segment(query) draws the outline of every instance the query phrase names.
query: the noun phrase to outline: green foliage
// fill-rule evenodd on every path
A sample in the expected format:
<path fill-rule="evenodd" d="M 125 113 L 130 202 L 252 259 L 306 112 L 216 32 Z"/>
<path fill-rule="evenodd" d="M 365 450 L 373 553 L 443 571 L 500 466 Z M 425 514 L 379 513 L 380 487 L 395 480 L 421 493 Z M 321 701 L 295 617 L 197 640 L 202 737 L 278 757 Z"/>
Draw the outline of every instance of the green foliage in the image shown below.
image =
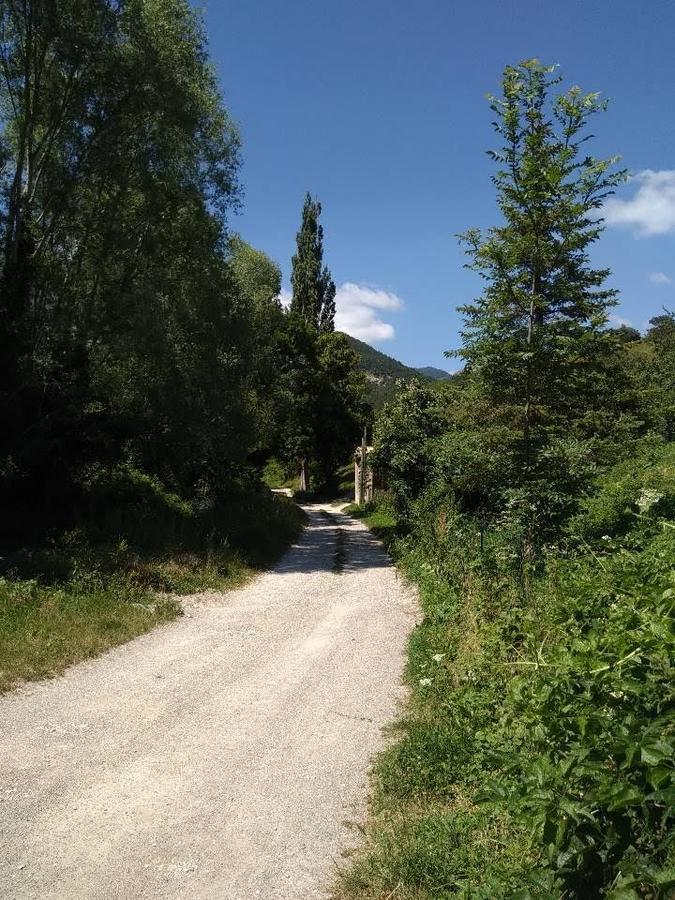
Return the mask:
<path fill-rule="evenodd" d="M 504 73 L 503 98 L 492 102 L 504 148 L 491 156 L 500 166 L 494 179 L 505 223 L 483 235 L 470 231 L 466 237 L 473 266 L 486 280 L 484 295 L 465 309 L 464 373 L 435 391 L 413 382 L 384 407 L 376 422 L 374 461 L 392 496 L 360 511 L 382 534 L 403 572 L 419 587 L 423 618 L 410 637 L 407 674 L 412 696 L 393 745 L 379 759 L 366 846 L 342 885 L 347 896 L 417 900 L 430 897 L 667 899 L 675 892 L 675 716 L 673 618 L 675 590 L 675 448 L 672 442 L 675 329 L 671 313 L 655 318 L 644 340 L 634 331 L 606 328 L 606 312 L 615 294 L 602 286 L 607 273 L 590 267 L 589 250 L 603 228 L 595 213 L 623 174 L 610 174 L 611 161 L 594 160 L 582 147 L 587 118 L 603 108 L 596 95 L 584 95 L 576 88 L 551 101 L 552 71 L 532 60 Z"/>
<path fill-rule="evenodd" d="M 317 418 L 315 455 L 320 487 L 337 489 L 337 473 L 342 461 L 350 457 L 362 427 L 368 416 L 368 410 L 364 400 L 365 388 L 363 375 L 356 368 L 356 358 L 343 333 L 327 332 L 319 337 L 319 364 L 321 377 L 317 399 Z"/>
<path fill-rule="evenodd" d="M 675 392 L 672 387 L 675 383 L 675 314 L 667 311 L 652 319 L 644 341 L 630 345 L 627 363 L 629 374 L 635 386 L 638 406 L 643 419 L 669 442 L 675 440 Z"/>
<path fill-rule="evenodd" d="M 281 272 L 279 266 L 265 254 L 246 243 L 236 234 L 229 239 L 230 266 L 240 297 L 252 326 L 246 350 L 250 361 L 248 375 L 244 388 L 251 417 L 256 423 L 255 440 L 248 458 L 259 465 L 264 463 L 278 447 L 280 431 L 280 414 L 283 410 L 283 400 L 280 395 L 278 376 L 281 365 L 282 340 L 281 335 L 285 326 L 285 319 L 279 298 L 281 289 Z"/>
<path fill-rule="evenodd" d="M 4 509 L 3 678 L 38 677 L 140 632 L 176 610 L 156 600 L 155 591 L 179 592 L 234 584 L 277 556 L 299 530 L 298 510 L 262 490 L 256 476 L 279 439 L 276 386 L 284 316 L 279 304 L 280 272 L 272 260 L 227 232 L 227 216 L 238 205 L 239 136 L 222 103 L 214 71 L 209 63 L 201 20 L 187 0 L 132 0 L 118 4 L 95 0 L 52 4 L 38 1 L 0 6 L 4 78 L 0 86 L 0 391 L 0 495 Z"/>
<path fill-rule="evenodd" d="M 519 548 L 508 528 L 491 528 L 483 535 L 476 520 L 459 513 L 452 500 L 426 497 L 413 506 L 409 536 L 388 541 L 400 567 L 419 587 L 423 618 L 410 637 L 407 679 L 413 693 L 409 710 L 397 729 L 397 740 L 377 763 L 374 805 L 366 846 L 341 886 L 346 896 L 420 898 L 446 896 L 525 898 L 594 897 L 667 899 L 672 889 L 674 693 L 672 672 L 675 522 L 654 518 L 634 550 L 634 538 L 604 546 L 603 553 L 565 556 L 552 552 L 536 572 L 517 565 Z M 393 533 L 391 506 L 366 509 L 366 522 L 386 518 Z M 445 829 L 461 829 L 461 842 L 455 842 Z"/>
<path fill-rule="evenodd" d="M 551 440 L 572 437 L 583 442 L 596 432 L 588 412 L 607 405 L 607 397 L 616 391 L 616 371 L 611 362 L 618 342 L 606 328 L 607 310 L 615 301 L 616 292 L 602 286 L 609 272 L 590 268 L 589 249 L 603 231 L 596 214 L 607 196 L 626 174 L 610 172 L 615 159 L 598 160 L 586 153 L 588 119 L 606 107 L 596 94 L 583 94 L 576 86 L 552 99 L 551 90 L 562 80 L 534 59 L 504 71 L 502 98 L 491 98 L 491 108 L 496 117 L 495 128 L 504 145 L 490 155 L 499 168 L 493 178 L 504 223 L 483 234 L 473 229 L 463 236 L 472 267 L 485 281 L 485 291 L 478 301 L 460 308 L 466 319 L 461 353 L 473 375 L 482 382 L 491 406 L 514 433 L 513 448 L 517 463 L 512 469 L 510 486 L 533 535 L 545 533 L 548 513 L 553 524 L 559 520 L 564 501 L 554 492 L 550 514 L 544 498 L 552 455 L 565 468 L 560 455 L 569 451 L 549 447 Z"/>
<path fill-rule="evenodd" d="M 0 451 L 3 500 L 10 511 L 31 507 L 31 528 L 76 522 L 81 469 L 98 461 L 105 465 L 128 464 L 162 480 L 169 490 L 189 498 L 216 494 L 244 464 L 253 435 L 244 399 L 250 320 L 237 295 L 224 257 L 225 215 L 237 202 L 238 135 L 220 101 L 215 76 L 207 60 L 201 22 L 185 0 L 135 1 L 118 5 L 91 1 L 60 4 L 58 16 L 48 3 L 5 4 L 0 8 L 6 70 L 0 92 L 7 155 L 0 173 L 0 222 L 3 252 L 0 292 L 0 414 L 5 424 Z"/>
<path fill-rule="evenodd" d="M 579 514 L 571 521 L 569 528 L 571 534 L 585 539 L 607 541 L 623 535 L 628 531 L 637 532 L 643 529 L 649 529 L 659 517 L 675 518 L 675 444 L 665 444 L 659 441 L 651 441 L 646 444 L 641 453 L 630 459 L 622 461 L 608 471 L 599 479 L 596 492 L 581 502 Z"/>
<path fill-rule="evenodd" d="M 294 465 L 301 470 L 301 490 L 308 491 L 312 480 L 320 491 L 335 490 L 339 465 L 350 455 L 368 413 L 365 397 L 365 380 L 356 368 L 357 359 L 345 335 L 333 331 L 335 287 L 326 268 L 321 269 L 323 257 L 323 228 L 317 223 L 322 207 L 308 195 L 304 204 L 302 224 L 297 236 L 298 252 L 293 258 L 293 297 L 280 340 L 277 402 L 280 422 L 279 453 L 289 469 Z"/>
<path fill-rule="evenodd" d="M 297 253 L 293 256 L 291 281 L 293 290 L 290 312 L 300 317 L 310 326 L 323 333 L 334 331 L 335 299 L 336 289 L 329 270 L 323 263 L 323 228 L 319 223 L 322 205 L 307 193 L 303 207 L 301 228 L 297 235 Z"/>
<path fill-rule="evenodd" d="M 180 606 L 170 595 L 213 589 L 221 590 L 242 584 L 258 569 L 272 564 L 298 534 L 303 519 L 300 509 L 285 497 L 272 497 L 266 492 L 249 492 L 216 508 L 201 509 L 167 493 L 157 480 L 133 470 L 118 470 L 106 475 L 100 471 L 92 475 L 88 488 L 90 522 L 87 527 L 54 538 L 44 546 L 13 550 L 2 558 L 3 571 L 0 577 L 0 690 L 8 689 L 18 681 L 46 677 L 61 672 L 66 666 L 99 653 L 180 614 Z"/>
<path fill-rule="evenodd" d="M 437 407 L 437 394 L 419 381 L 413 381 L 402 389 L 399 393 L 384 409 L 376 424 L 375 435 L 375 451 L 373 455 L 373 466 L 385 472 L 398 512 L 408 512 L 411 502 L 417 498 L 429 480 L 432 463 L 429 452 L 429 441 L 441 433 L 441 419 Z"/>
<path fill-rule="evenodd" d="M 501 727 L 518 738 L 517 753 L 499 755 L 500 772 L 484 796 L 508 805 L 545 850 L 543 863 L 552 869 L 573 895 L 624 897 L 630 887 L 636 896 L 664 896 L 675 884 L 675 872 L 666 870 L 673 835 L 675 788 L 675 683 L 673 679 L 674 644 L 672 626 L 675 591 L 675 533 L 672 526 L 649 541 L 643 552 L 619 552 L 609 555 L 601 566 L 594 560 L 567 561 L 553 568 L 540 589 L 545 618 L 537 634 L 528 632 L 517 660 Z M 518 673 L 517 665 L 531 669 L 526 675 Z"/>

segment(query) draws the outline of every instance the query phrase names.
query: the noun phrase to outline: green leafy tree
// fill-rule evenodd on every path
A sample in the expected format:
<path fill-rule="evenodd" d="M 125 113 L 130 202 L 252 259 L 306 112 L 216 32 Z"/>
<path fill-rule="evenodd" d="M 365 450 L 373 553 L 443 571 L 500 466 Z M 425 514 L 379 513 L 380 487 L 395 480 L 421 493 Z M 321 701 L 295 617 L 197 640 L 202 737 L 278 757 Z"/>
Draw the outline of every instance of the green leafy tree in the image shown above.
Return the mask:
<path fill-rule="evenodd" d="M 320 486 L 328 490 L 333 489 L 337 470 L 350 457 L 364 425 L 368 418 L 369 410 L 365 400 L 366 386 L 364 374 L 357 370 L 357 357 L 349 345 L 346 334 L 330 332 L 320 335 L 318 345 L 318 359 L 320 370 L 319 396 L 317 406 L 316 445 L 316 467 Z"/>
<path fill-rule="evenodd" d="M 344 336 L 334 333 L 335 299 L 336 291 L 329 270 L 323 263 L 323 229 L 319 222 L 322 206 L 307 193 L 303 207 L 301 227 L 297 235 L 297 252 L 292 259 L 292 300 L 287 317 L 283 374 L 285 409 L 282 446 L 282 455 L 287 464 L 299 466 L 301 490 L 309 490 L 312 468 L 321 489 L 332 486 L 337 468 L 349 452 L 368 414 L 365 402 L 365 381 L 357 372 L 357 358 Z"/>
<path fill-rule="evenodd" d="M 214 75 L 207 61 L 202 25 L 186 0 L 131 0 L 118 4 L 92 0 L 54 4 L 33 0 L 22 4 L 0 3 L 3 78 L 0 88 L 3 126 L 0 183 L 1 272 L 0 333 L 3 365 L 0 410 L 5 426 L 0 449 L 3 491 L 25 507 L 27 494 L 46 500 L 54 510 L 75 507 L 78 489 L 98 466 L 132 465 L 159 476 L 173 489 L 203 500 L 240 473 L 252 437 L 244 400 L 250 321 L 226 262 L 226 214 L 237 202 L 238 135 L 222 105 Z"/>
<path fill-rule="evenodd" d="M 255 423 L 255 444 L 250 457 L 259 465 L 263 465 L 278 448 L 281 433 L 280 413 L 284 406 L 279 380 L 282 361 L 282 336 L 285 326 L 285 316 L 280 302 L 281 274 L 279 266 L 264 253 L 248 244 L 237 234 L 229 239 L 230 265 L 241 298 L 251 323 L 249 354 L 250 364 L 247 385 L 248 408 Z"/>
<path fill-rule="evenodd" d="M 471 229 L 462 238 L 472 262 L 468 265 L 485 280 L 485 290 L 478 300 L 461 308 L 466 320 L 461 354 L 472 374 L 483 382 L 491 404 L 502 412 L 502 420 L 511 425 L 520 483 L 504 486 L 524 492 L 522 500 L 533 522 L 535 506 L 544 517 L 546 502 L 535 497 L 552 470 L 552 453 L 559 463 L 567 455 L 572 466 L 578 463 L 578 449 L 569 454 L 563 445 L 568 439 L 585 440 L 595 425 L 588 411 L 598 408 L 612 387 L 609 360 L 619 342 L 606 330 L 607 311 L 616 301 L 616 291 L 603 286 L 609 271 L 590 266 L 589 249 L 603 231 L 599 212 L 606 197 L 625 177 L 624 171 L 613 171 L 615 159 L 595 159 L 585 151 L 588 120 L 607 106 L 596 94 L 585 94 L 575 87 L 554 97 L 553 90 L 561 80 L 551 69 L 533 59 L 504 71 L 501 97 L 491 97 L 491 107 L 496 117 L 495 128 L 504 145 L 489 154 L 499 167 L 493 179 L 504 223 L 483 233 Z"/>
<path fill-rule="evenodd" d="M 336 289 L 329 270 L 323 263 L 323 228 L 319 222 L 322 205 L 307 193 L 303 207 L 301 228 L 297 234 L 297 253 L 293 256 L 291 281 L 293 292 L 291 304 L 291 312 L 301 317 L 308 324 L 323 333 L 334 331 L 335 301 Z"/>
<path fill-rule="evenodd" d="M 439 396 L 438 391 L 416 379 L 402 386 L 395 398 L 386 404 L 377 418 L 374 436 L 375 451 L 372 464 L 385 478 L 392 493 L 397 511 L 404 522 L 409 517 L 412 505 L 430 485 L 434 476 L 434 456 L 431 443 L 443 432 L 443 420 L 439 407 Z"/>
<path fill-rule="evenodd" d="M 321 394 L 321 378 L 316 331 L 299 316 L 292 313 L 287 315 L 280 342 L 281 362 L 279 373 L 279 398 L 278 415 L 280 424 L 279 453 L 289 475 L 293 470 L 299 473 L 299 486 L 301 491 L 309 491 L 311 486 L 310 473 L 311 462 L 316 456 L 319 399 Z"/>
<path fill-rule="evenodd" d="M 668 441 L 675 441 L 675 314 L 666 310 L 662 315 L 650 319 L 650 326 L 643 341 L 632 343 L 629 347 L 628 367 L 636 396 L 636 403 L 647 425 L 658 432 Z"/>

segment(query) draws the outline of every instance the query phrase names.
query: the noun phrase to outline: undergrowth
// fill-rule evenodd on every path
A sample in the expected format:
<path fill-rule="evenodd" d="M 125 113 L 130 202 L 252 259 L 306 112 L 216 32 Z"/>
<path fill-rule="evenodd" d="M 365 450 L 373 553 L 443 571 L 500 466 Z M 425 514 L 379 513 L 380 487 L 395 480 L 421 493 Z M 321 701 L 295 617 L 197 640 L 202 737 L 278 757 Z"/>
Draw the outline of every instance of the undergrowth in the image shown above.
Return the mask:
<path fill-rule="evenodd" d="M 273 497 L 266 492 L 243 493 L 204 510 L 162 492 L 156 484 L 123 484 L 126 497 L 118 487 L 116 503 L 106 510 L 94 503 L 85 528 L 54 536 L 37 547 L 16 546 L 3 554 L 0 578 L 0 692 L 21 681 L 47 677 L 62 672 L 68 665 L 96 655 L 181 614 L 175 595 L 240 586 L 258 570 L 272 564 L 298 535 L 304 514 L 286 497 Z"/>
<path fill-rule="evenodd" d="M 474 521 L 458 513 L 449 502 L 419 503 L 408 533 L 401 533 L 387 499 L 356 511 L 388 545 L 400 568 L 419 588 L 423 619 L 410 638 L 406 676 L 411 692 L 407 714 L 396 727 L 394 743 L 377 761 L 371 812 L 365 840 L 337 889 L 340 897 L 407 900 L 434 898 L 608 898 L 612 900 L 665 900 L 675 895 L 673 812 L 675 805 L 675 692 L 672 614 L 675 595 L 675 526 L 662 512 L 670 509 L 665 478 L 659 491 L 636 480 L 627 501 L 618 503 L 617 479 L 611 477 L 576 519 L 566 546 L 550 547 L 536 567 L 524 571 L 506 530 L 482 536 Z M 580 534 L 591 534 L 600 520 L 605 532 L 591 545 Z"/>

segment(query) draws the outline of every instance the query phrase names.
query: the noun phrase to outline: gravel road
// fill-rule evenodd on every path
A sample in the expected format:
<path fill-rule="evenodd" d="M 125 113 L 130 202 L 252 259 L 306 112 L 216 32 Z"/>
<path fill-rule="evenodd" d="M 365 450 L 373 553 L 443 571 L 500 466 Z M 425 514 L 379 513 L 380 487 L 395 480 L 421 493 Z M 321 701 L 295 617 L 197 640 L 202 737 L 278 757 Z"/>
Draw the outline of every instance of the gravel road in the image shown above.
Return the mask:
<path fill-rule="evenodd" d="M 370 756 L 382 745 L 381 727 L 395 716 L 406 639 L 415 615 L 415 602 L 377 542 L 359 522 L 308 505 L 309 524 L 301 540 L 275 568 L 240 590 L 185 600 L 186 616 L 95 659 L 72 668 L 61 678 L 26 686 L 0 699 L 0 898 L 133 900 L 137 898 L 217 898 L 221 900 L 303 900 L 326 897 L 342 849 L 356 841 L 344 822 L 362 818 Z M 343 530 L 346 558 L 342 574 L 333 572 L 338 529 Z"/>

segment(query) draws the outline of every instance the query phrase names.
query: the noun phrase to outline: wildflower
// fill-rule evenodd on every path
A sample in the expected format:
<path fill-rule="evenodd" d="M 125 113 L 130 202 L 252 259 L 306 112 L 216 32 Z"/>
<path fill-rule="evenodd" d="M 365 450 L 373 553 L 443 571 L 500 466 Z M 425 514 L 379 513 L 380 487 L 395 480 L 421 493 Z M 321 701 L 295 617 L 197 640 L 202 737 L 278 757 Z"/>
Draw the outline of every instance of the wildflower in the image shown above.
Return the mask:
<path fill-rule="evenodd" d="M 646 512 L 660 500 L 664 496 L 654 489 L 647 488 L 642 490 L 636 501 L 636 504 L 642 513 Z"/>
<path fill-rule="evenodd" d="M 421 678 L 419 682 L 420 686 L 426 687 L 431 685 L 432 681 L 430 678 Z"/>
<path fill-rule="evenodd" d="M 443 653 L 437 653 L 432 656 L 433 661 L 439 664 L 444 657 L 446 655 Z"/>

